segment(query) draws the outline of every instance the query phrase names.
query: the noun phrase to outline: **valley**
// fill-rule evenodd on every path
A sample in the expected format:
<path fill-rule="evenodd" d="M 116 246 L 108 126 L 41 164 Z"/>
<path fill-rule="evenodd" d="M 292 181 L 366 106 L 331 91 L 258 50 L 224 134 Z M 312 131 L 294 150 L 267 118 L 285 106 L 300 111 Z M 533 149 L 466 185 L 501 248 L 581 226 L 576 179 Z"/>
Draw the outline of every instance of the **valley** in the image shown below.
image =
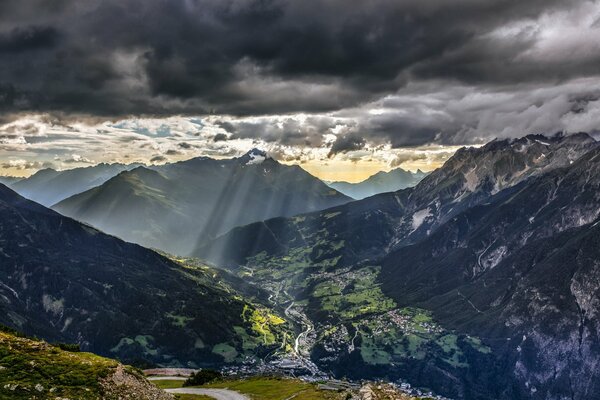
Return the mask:
<path fill-rule="evenodd" d="M 600 0 L 367 0 L 0 0 L 0 400 L 600 400 Z"/>
<path fill-rule="evenodd" d="M 595 344 L 595 323 L 588 321 L 582 325 L 576 301 L 569 300 L 580 281 L 567 286 L 569 272 L 558 272 L 561 264 L 547 259 L 536 247 L 555 255 L 565 244 L 557 237 L 590 231 L 597 217 L 597 143 L 585 134 L 548 138 L 532 135 L 520 139 L 492 142 L 478 149 L 459 150 L 446 164 L 412 188 L 379 195 L 319 212 L 282 219 L 273 219 L 236 228 L 199 248 L 197 255 L 270 291 L 274 299 L 281 291 L 311 320 L 311 330 L 300 338 L 310 350 L 310 359 L 324 371 L 351 378 L 378 377 L 391 381 L 404 380 L 454 398 L 530 398 L 552 398 L 568 391 L 568 386 L 540 377 L 547 365 L 564 356 L 545 352 L 541 344 L 551 340 L 570 361 L 557 372 L 563 380 L 573 379 L 575 359 L 593 363 L 594 355 L 577 355 L 571 349 L 581 329 L 588 333 L 585 348 Z M 574 339 L 559 339 L 557 317 L 538 303 L 536 292 L 552 300 L 553 310 L 570 310 L 561 324 L 569 331 L 561 333 Z M 526 344 L 533 351 L 524 358 L 521 350 Z M 554 301 L 550 286 L 562 292 Z M 579 262 L 568 264 L 577 272 Z M 533 318 L 525 310 L 536 310 Z M 509 365 L 518 365 L 516 373 Z M 589 249 L 583 253 L 593 258 Z M 597 273 L 588 269 L 589 277 Z"/>
<path fill-rule="evenodd" d="M 546 137 L 531 135 L 515 140 L 494 141 L 480 148 L 463 149 L 413 187 L 349 202 L 318 183 L 309 195 L 338 198 L 331 207 L 275 217 L 236 226 L 199 238 L 193 233 L 187 240 L 189 252 L 165 252 L 180 247 L 180 243 L 151 250 L 115 237 L 28 200 L 0 185 L 0 268 L 5 272 L 0 281 L 0 322 L 51 341 L 75 343 L 83 349 L 140 367 L 217 368 L 232 379 L 251 380 L 258 376 L 298 377 L 306 384 L 337 388 L 354 387 L 351 396 L 377 397 L 378 389 L 356 392 L 368 382 L 379 381 L 400 395 L 458 399 L 558 399 L 569 391 L 596 390 L 594 384 L 571 379 L 575 373 L 593 380 L 592 366 L 598 360 L 596 334 L 597 230 L 600 168 L 598 143 L 586 134 Z M 109 213 L 102 205 L 114 196 L 124 205 L 132 192 L 136 198 L 135 213 L 128 216 L 146 225 L 157 244 L 177 240 L 163 235 L 162 210 L 181 210 L 169 192 L 175 177 L 193 176 L 194 169 L 231 167 L 247 179 L 266 185 L 280 200 L 299 192 L 287 185 L 289 176 L 314 183 L 312 178 L 284 168 L 253 150 L 242 158 L 223 161 L 200 159 L 154 169 L 125 170 L 81 198 L 101 200 L 94 207 Z M 196 221 L 189 208 L 172 228 L 182 236 Z M 203 388 L 175 392 L 189 397 L 195 394 L 232 395 Z M 251 196 L 234 207 L 250 202 L 261 208 L 261 197 Z M 106 189 L 120 181 L 126 181 L 123 191 Z M 555 365 L 552 380 L 544 375 L 550 365 Z M 143 219 L 149 210 L 156 219 Z"/>
<path fill-rule="evenodd" d="M 469 368 L 468 361 L 464 352 L 477 352 L 483 357 L 492 351 L 476 337 L 458 334 L 451 330 L 445 329 L 433 319 L 431 313 L 423 309 L 407 307 L 402 308 L 382 292 L 378 280 L 381 267 L 371 266 L 336 269 L 335 259 L 323 259 L 321 263 L 311 263 L 306 252 L 298 251 L 293 258 L 268 258 L 263 253 L 250 259 L 246 267 L 238 271 L 239 275 L 258 286 L 272 290 L 273 308 L 280 309 L 287 305 L 284 312 L 295 325 L 297 334 L 294 358 L 308 356 L 311 364 L 299 361 L 317 380 L 321 376 L 342 376 L 355 380 L 367 377 L 378 377 L 401 384 L 414 364 L 427 360 L 451 371 L 456 368 Z M 310 367 L 313 362 L 321 373 Z"/>

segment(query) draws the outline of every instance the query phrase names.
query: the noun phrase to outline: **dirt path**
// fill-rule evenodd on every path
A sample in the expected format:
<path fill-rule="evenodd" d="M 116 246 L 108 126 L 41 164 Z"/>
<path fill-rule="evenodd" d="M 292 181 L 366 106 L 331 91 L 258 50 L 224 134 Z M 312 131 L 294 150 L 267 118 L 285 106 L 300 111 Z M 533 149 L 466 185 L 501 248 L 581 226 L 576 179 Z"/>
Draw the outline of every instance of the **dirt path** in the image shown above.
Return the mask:
<path fill-rule="evenodd" d="M 178 376 L 154 376 L 150 377 L 145 378 L 150 381 L 169 380 L 179 380 L 184 381 L 188 379 L 189 378 Z"/>

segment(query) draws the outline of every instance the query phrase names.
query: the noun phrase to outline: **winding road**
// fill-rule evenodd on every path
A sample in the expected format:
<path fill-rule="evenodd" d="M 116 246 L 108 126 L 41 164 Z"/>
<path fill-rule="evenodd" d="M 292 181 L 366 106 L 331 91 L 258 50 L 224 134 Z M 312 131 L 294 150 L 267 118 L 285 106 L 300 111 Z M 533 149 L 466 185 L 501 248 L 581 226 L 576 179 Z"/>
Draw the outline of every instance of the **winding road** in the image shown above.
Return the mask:
<path fill-rule="evenodd" d="M 165 389 L 166 392 L 174 394 L 184 394 L 203 395 L 207 396 L 212 397 L 218 400 L 251 400 L 247 397 L 237 392 L 231 390 L 225 389 L 212 389 L 190 388 L 177 388 L 173 389 Z"/>
<path fill-rule="evenodd" d="M 313 329 L 309 319 L 298 311 L 295 309 L 293 314 L 291 311 L 296 302 L 292 301 L 284 311 L 284 314 L 289 318 L 296 321 L 303 325 L 307 328 L 298 335 L 295 340 L 294 349 L 294 353 L 299 356 L 301 356 L 299 348 L 300 346 L 300 341 L 303 336 L 307 336 Z"/>

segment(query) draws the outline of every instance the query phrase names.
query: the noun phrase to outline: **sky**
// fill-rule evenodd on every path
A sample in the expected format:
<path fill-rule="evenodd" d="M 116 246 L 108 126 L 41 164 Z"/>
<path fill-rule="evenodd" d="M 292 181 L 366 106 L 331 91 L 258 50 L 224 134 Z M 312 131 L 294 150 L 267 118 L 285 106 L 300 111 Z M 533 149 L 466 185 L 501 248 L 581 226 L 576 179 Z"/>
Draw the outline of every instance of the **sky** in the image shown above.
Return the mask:
<path fill-rule="evenodd" d="M 0 4 L 0 174 L 25 176 L 46 167 L 61 169 L 93 165 L 102 162 L 141 162 L 157 164 L 200 156 L 220 158 L 240 155 L 255 146 L 266 150 L 283 163 L 297 164 L 323 179 L 358 181 L 380 170 L 396 168 L 431 170 L 438 167 L 462 146 L 479 145 L 491 140 L 518 137 L 531 133 L 586 132 L 598 134 L 600 118 L 600 2 L 580 0 L 375 0 L 351 2 L 344 0 L 60 0 L 3 0 Z"/>

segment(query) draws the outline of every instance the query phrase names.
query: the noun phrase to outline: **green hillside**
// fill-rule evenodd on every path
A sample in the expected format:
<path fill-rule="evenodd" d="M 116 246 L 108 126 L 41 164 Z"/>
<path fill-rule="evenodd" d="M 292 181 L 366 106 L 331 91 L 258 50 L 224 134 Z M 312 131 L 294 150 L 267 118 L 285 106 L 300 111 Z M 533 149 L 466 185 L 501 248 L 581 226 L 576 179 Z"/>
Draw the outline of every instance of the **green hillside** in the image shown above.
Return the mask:
<path fill-rule="evenodd" d="M 65 351 L 58 347 L 47 343 L 18 336 L 4 329 L 0 334 L 0 399 L 82 399 L 106 399 L 167 400 L 173 398 L 145 380 L 142 374 L 131 367 L 122 365 L 116 361 L 89 353 Z"/>
<path fill-rule="evenodd" d="M 234 284 L 245 291 L 244 285 L 199 263 L 192 264 L 170 259 L 155 252 L 104 234 L 23 198 L 6 187 L 0 186 L 0 297 L 0 323 L 47 340 L 81 344 L 82 349 L 137 365 L 152 364 L 197 368 L 208 365 L 216 365 L 253 358 L 286 349 L 287 324 L 266 307 L 246 297 L 260 297 L 256 290 L 248 296 L 233 288 Z"/>

